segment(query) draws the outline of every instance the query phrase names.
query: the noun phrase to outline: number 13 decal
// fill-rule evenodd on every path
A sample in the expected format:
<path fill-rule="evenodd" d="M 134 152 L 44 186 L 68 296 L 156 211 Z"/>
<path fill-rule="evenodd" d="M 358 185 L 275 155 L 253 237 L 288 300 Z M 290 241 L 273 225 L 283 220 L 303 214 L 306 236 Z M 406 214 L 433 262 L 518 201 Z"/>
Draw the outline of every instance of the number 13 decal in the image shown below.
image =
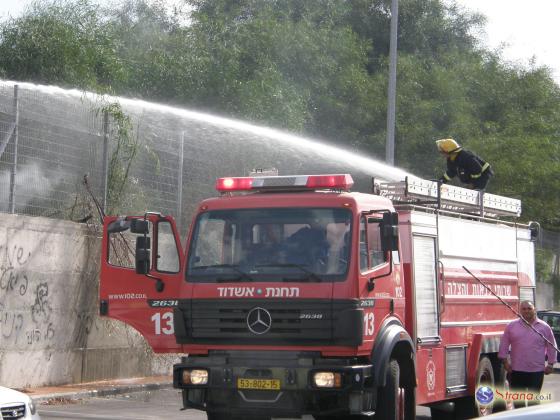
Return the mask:
<path fill-rule="evenodd" d="M 374 313 L 369 312 L 364 314 L 364 335 L 369 336 L 373 336 L 374 332 Z"/>
<path fill-rule="evenodd" d="M 166 312 L 162 314 L 157 312 L 150 318 L 154 322 L 155 330 L 155 334 L 158 335 L 164 334 L 165 335 L 171 335 L 174 333 L 173 320 L 173 312 Z"/>

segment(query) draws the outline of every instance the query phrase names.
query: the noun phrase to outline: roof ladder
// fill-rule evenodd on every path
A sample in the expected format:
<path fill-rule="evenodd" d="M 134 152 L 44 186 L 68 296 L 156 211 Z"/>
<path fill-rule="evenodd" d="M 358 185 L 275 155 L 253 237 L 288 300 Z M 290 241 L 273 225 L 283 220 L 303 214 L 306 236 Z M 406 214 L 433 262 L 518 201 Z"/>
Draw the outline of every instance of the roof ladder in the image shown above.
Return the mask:
<path fill-rule="evenodd" d="M 396 204 L 415 204 L 433 207 L 461 213 L 492 216 L 508 216 L 519 217 L 521 213 L 521 204 L 520 200 L 440 183 L 413 177 L 406 177 L 404 181 L 392 182 L 374 182 L 374 190 L 377 194 L 389 198 Z"/>

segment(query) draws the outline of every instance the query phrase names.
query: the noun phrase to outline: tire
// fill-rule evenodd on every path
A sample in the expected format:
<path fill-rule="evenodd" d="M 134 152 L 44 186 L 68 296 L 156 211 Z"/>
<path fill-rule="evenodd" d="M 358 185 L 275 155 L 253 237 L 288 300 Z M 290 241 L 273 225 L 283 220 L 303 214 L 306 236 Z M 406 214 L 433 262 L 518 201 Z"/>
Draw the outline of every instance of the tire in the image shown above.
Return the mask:
<path fill-rule="evenodd" d="M 395 420 L 399 419 L 399 413 L 398 411 L 400 407 L 398 403 L 399 380 L 400 372 L 400 368 L 398 362 L 392 358 L 386 368 L 386 385 L 378 390 L 378 401 L 379 403 L 376 411 L 375 420 Z"/>
<path fill-rule="evenodd" d="M 232 416 L 228 413 L 207 412 L 207 419 L 210 420 L 271 420 L 271 417 L 263 416 Z"/>
<path fill-rule="evenodd" d="M 502 391 L 510 391 L 510 386 L 509 381 L 507 378 L 507 373 L 505 369 L 500 362 L 500 366 L 498 370 L 496 375 L 495 382 L 496 388 Z M 514 409 L 513 402 L 511 401 L 505 401 L 500 398 L 495 398 L 494 403 L 493 412 L 498 412 L 512 410 Z"/>
<path fill-rule="evenodd" d="M 400 387 L 400 368 L 399 364 L 395 359 L 391 359 L 387 367 L 386 374 L 386 385 L 378 390 L 378 401 L 382 403 L 378 405 L 376 412 L 375 419 L 382 420 L 415 420 L 415 387 Z"/>
<path fill-rule="evenodd" d="M 402 405 L 404 411 L 403 420 L 415 420 L 416 416 L 416 389 L 413 385 L 412 387 L 400 388 L 402 393 L 402 398 L 404 398 Z"/>
<path fill-rule="evenodd" d="M 493 413 L 494 399 L 488 405 L 481 405 L 474 396 L 457 399 L 455 403 L 455 419 L 468 419 L 486 416 Z M 489 358 L 485 357 L 482 357 L 479 362 L 477 370 L 475 392 L 482 386 L 487 386 L 494 390 L 495 387 L 495 381 L 493 368 Z"/>
<path fill-rule="evenodd" d="M 228 414 L 222 413 L 211 412 L 207 412 L 207 420 L 225 420 L 230 419 L 230 416 Z"/>
<path fill-rule="evenodd" d="M 433 420 L 454 420 L 455 416 L 454 412 L 450 412 L 436 409 L 437 408 L 430 408 L 431 418 Z"/>

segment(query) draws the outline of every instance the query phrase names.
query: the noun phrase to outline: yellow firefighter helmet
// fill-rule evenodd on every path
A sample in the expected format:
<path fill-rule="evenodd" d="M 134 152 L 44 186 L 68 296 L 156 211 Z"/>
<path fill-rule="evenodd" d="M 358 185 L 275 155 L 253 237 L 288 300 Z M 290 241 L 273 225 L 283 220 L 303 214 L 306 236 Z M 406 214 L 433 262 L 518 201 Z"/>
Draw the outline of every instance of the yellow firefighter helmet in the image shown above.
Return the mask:
<path fill-rule="evenodd" d="M 449 138 L 447 139 L 441 139 L 436 141 L 436 144 L 440 152 L 451 153 L 459 151 L 462 147 L 453 139 Z"/>

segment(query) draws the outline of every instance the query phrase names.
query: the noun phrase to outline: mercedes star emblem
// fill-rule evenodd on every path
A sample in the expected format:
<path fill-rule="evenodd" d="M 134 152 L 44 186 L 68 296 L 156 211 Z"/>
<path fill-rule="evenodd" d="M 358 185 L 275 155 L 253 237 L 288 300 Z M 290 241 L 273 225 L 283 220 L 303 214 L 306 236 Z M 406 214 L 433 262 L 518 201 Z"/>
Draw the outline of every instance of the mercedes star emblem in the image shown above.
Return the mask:
<path fill-rule="evenodd" d="M 255 307 L 248 313 L 247 318 L 247 324 L 250 331 L 254 334 L 260 335 L 265 333 L 270 330 L 272 324 L 272 320 L 271 315 L 269 311 L 263 308 L 259 307 Z"/>

